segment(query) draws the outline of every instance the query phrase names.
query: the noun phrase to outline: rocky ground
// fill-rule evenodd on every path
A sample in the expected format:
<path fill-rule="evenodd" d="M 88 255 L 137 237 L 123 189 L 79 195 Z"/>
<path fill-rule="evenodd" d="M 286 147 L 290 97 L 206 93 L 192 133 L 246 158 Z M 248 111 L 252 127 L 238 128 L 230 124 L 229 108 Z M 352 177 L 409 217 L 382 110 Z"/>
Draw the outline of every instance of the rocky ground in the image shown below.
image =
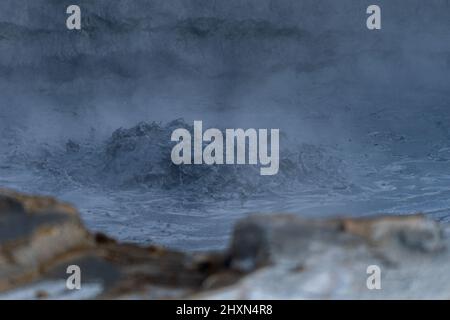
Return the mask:
<path fill-rule="evenodd" d="M 444 226 L 419 215 L 354 219 L 311 220 L 289 215 L 254 215 L 237 222 L 229 248 L 223 252 L 183 253 L 156 246 L 143 247 L 135 245 L 119 243 L 105 235 L 91 233 L 83 225 L 75 208 L 51 198 L 25 195 L 8 190 L 0 190 L 0 299 L 28 298 L 33 299 L 102 299 L 106 298 L 169 299 L 176 298 L 233 299 L 345 299 L 450 298 L 450 279 L 448 271 L 450 256 L 447 248 L 449 241 Z M 67 268 L 72 264 L 81 268 L 81 290 L 66 289 Z M 367 267 L 377 265 L 381 271 L 381 290 L 368 290 L 367 285 Z"/>

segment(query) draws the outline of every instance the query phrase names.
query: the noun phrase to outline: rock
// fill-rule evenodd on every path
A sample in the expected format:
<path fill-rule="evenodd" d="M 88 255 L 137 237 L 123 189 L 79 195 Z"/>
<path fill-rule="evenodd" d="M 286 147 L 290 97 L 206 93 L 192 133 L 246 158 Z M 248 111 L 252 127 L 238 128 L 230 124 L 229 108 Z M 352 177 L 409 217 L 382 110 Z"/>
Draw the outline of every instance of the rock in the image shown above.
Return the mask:
<path fill-rule="evenodd" d="M 6 190 L 0 190 L 0 299 L 51 299 L 55 298 L 72 299 L 132 298 L 139 299 L 205 298 L 240 299 L 353 299 L 450 298 L 450 277 L 448 273 L 450 255 L 447 249 L 448 233 L 443 233 L 441 225 L 420 215 L 367 217 L 359 219 L 306 219 L 291 215 L 254 215 L 242 220 L 236 225 L 230 247 L 226 252 L 183 253 L 156 246 L 143 247 L 135 245 L 119 243 L 103 234 L 94 234 L 85 229 L 76 210 L 68 204 L 61 203 L 52 198 L 29 196 Z M 82 273 L 82 289 L 70 291 L 66 288 L 67 266 L 77 265 Z M 367 284 L 369 265 L 380 269 L 381 290 L 369 290 Z"/>
<path fill-rule="evenodd" d="M 85 229 L 75 209 L 69 205 L 58 202 L 52 198 L 28 196 L 6 190 L 0 190 L 0 292 L 9 291 L 0 298 L 17 297 L 39 298 L 46 297 L 66 297 L 92 298 L 119 297 L 131 295 L 148 298 L 180 297 L 199 289 L 203 281 L 209 276 L 211 271 L 206 266 L 212 267 L 215 259 L 221 261 L 218 257 L 211 255 L 200 260 L 194 255 L 188 255 L 154 246 L 146 247 L 124 244 L 120 244 L 104 235 L 91 233 Z M 77 265 L 81 268 L 84 289 L 83 294 L 73 295 L 66 288 L 65 280 L 69 276 L 66 271 L 69 265 Z"/>
<path fill-rule="evenodd" d="M 243 220 L 236 225 L 229 253 L 231 267 L 248 273 L 236 283 L 227 287 L 210 291 L 196 295 L 197 298 L 226 299 L 361 299 L 450 298 L 450 277 L 446 271 L 450 262 L 450 256 L 444 245 L 449 242 L 444 236 L 440 225 L 420 215 L 394 217 L 386 216 L 355 219 L 310 220 L 288 215 L 266 216 L 256 215 Z M 369 266 L 377 266 L 381 271 L 381 290 L 369 290 L 367 283 Z"/>
<path fill-rule="evenodd" d="M 341 232 L 339 223 L 335 221 L 322 221 L 306 220 L 290 215 L 278 215 L 274 216 L 260 215 L 254 215 L 237 223 L 234 232 L 230 250 L 231 263 L 233 267 L 239 270 L 247 272 L 260 267 L 276 262 L 289 262 L 300 263 L 311 254 L 310 251 L 319 249 L 311 246 L 317 244 L 326 242 L 328 238 L 331 241 L 335 239 L 337 234 Z"/>
<path fill-rule="evenodd" d="M 360 219 L 349 219 L 343 220 L 343 227 L 346 232 L 363 237 L 369 244 L 381 254 L 392 261 L 401 260 L 404 254 L 410 255 L 414 253 L 431 253 L 440 251 L 445 248 L 445 244 L 443 236 L 443 231 L 437 222 L 427 219 L 421 215 L 414 215 L 400 217 L 390 216 Z"/>
<path fill-rule="evenodd" d="M 385 256 L 386 260 L 390 259 L 395 260 L 407 250 L 411 251 L 432 252 L 443 250 L 444 244 L 442 230 L 436 222 L 426 219 L 420 215 L 397 217 L 386 216 L 369 218 L 351 219 L 337 219 L 325 220 L 303 219 L 293 215 L 277 215 L 273 216 L 255 215 L 241 221 L 236 225 L 230 252 L 233 267 L 246 272 L 269 264 L 287 262 L 300 265 L 305 260 L 333 247 L 350 248 L 363 244 L 369 246 L 371 251 Z"/>
<path fill-rule="evenodd" d="M 51 198 L 26 196 L 6 190 L 0 190 L 0 291 L 30 280 L 37 276 L 43 266 L 50 265 L 66 254 L 68 251 L 91 247 L 93 242 L 89 234 L 82 225 L 76 210 L 69 206 L 58 202 Z"/>

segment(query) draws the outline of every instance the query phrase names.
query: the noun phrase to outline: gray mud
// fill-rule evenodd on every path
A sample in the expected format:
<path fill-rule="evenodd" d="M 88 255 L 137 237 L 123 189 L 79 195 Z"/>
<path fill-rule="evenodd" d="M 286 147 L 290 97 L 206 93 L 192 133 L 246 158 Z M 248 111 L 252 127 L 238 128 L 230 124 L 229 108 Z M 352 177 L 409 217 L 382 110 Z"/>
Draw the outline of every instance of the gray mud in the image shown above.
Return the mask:
<path fill-rule="evenodd" d="M 448 0 L 410 1 L 377 1 L 383 10 L 383 26 L 380 32 L 369 32 L 365 26 L 367 3 L 350 0 L 334 1 L 253 0 L 205 1 L 192 0 L 77 1 L 83 9 L 84 29 L 72 34 L 65 29 L 65 6 L 58 0 L 3 0 L 0 6 L 0 185 L 24 192 L 48 194 L 73 203 L 90 229 L 105 232 L 121 240 L 143 243 L 153 242 L 188 250 L 213 249 L 226 246 L 231 226 L 237 219 L 253 212 L 287 212 L 308 216 L 388 214 L 407 214 L 421 211 L 440 222 L 450 220 L 450 90 L 450 40 L 449 5 Z M 174 127 L 192 125 L 194 120 L 202 120 L 205 128 L 279 128 L 282 135 L 280 173 L 273 177 L 260 177 L 258 168 L 250 166 L 203 166 L 175 167 L 170 162 L 170 133 Z"/>

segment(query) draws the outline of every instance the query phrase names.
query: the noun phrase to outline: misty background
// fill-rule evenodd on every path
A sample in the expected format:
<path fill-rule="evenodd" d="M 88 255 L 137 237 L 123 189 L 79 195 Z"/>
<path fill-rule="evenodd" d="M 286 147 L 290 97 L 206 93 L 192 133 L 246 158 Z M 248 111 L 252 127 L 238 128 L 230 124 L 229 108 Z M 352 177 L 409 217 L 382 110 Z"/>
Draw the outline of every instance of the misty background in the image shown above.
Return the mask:
<path fill-rule="evenodd" d="M 22 191 L 53 195 L 77 205 L 88 227 L 126 240 L 142 243 L 154 242 L 184 249 L 210 249 L 225 246 L 230 228 L 236 219 L 253 212 L 292 212 L 310 216 L 425 213 L 440 221 L 449 221 L 450 155 L 450 19 L 450 0 L 367 1 L 297 0 L 144 0 L 122 1 L 2 0 L 0 8 L 0 185 Z M 252 168 L 175 168 L 170 165 L 170 133 L 174 128 L 191 126 L 194 120 L 202 120 L 205 127 L 232 128 L 279 128 L 282 133 L 280 175 L 267 179 L 259 177 Z M 380 5 L 382 12 L 382 29 L 373 31 L 366 29 L 366 8 L 372 4 Z M 82 31 L 66 29 L 66 8 L 72 4 L 80 5 L 82 13 Z"/>

